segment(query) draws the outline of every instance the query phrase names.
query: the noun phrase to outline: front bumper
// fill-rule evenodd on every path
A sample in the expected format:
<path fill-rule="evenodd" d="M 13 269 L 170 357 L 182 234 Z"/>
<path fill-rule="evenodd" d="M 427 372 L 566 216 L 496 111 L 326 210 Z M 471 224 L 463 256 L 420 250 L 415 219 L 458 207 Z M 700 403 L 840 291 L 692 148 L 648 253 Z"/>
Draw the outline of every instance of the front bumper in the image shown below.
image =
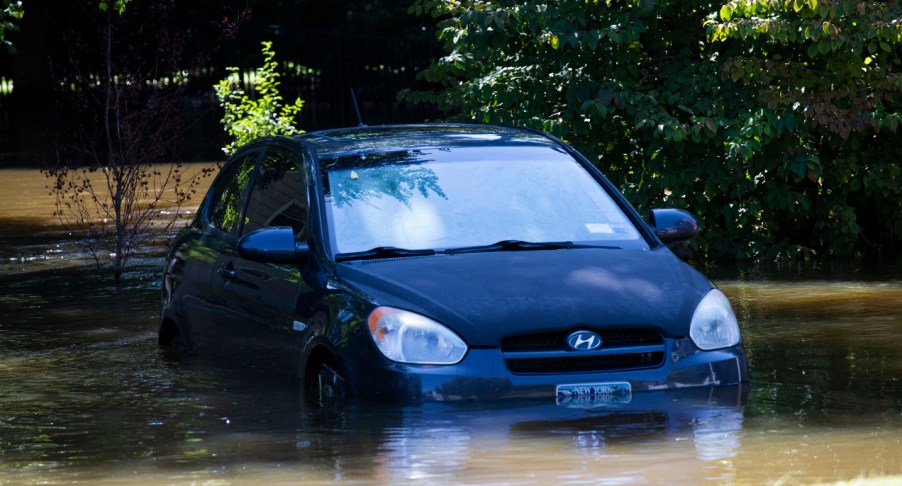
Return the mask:
<path fill-rule="evenodd" d="M 554 397 L 557 385 L 566 384 L 628 382 L 633 392 L 707 386 L 734 385 L 748 382 L 748 369 L 744 350 L 741 346 L 713 351 L 700 351 L 690 339 L 667 339 L 665 357 L 661 366 L 644 369 L 629 369 L 599 372 L 514 374 L 509 371 L 502 353 L 499 349 L 471 349 L 459 364 L 448 366 L 407 365 L 382 360 L 352 378 L 355 394 L 365 398 L 424 401 L 496 400 L 500 399 Z"/>

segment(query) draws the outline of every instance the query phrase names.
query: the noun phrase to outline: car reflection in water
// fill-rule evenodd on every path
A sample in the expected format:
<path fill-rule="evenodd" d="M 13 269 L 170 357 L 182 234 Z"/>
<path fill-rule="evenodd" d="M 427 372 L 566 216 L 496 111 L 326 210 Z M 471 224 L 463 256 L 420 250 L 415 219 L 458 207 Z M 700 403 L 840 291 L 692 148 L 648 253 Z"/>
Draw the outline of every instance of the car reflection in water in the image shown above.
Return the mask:
<path fill-rule="evenodd" d="M 733 473 L 730 459 L 739 454 L 743 432 L 744 409 L 748 389 L 746 385 L 718 386 L 636 393 L 630 402 L 589 407 L 556 405 L 543 400 L 523 400 L 486 403 L 426 403 L 408 406 L 385 405 L 374 410 L 374 404 L 346 409 L 342 415 L 342 430 L 363 436 L 371 434 L 379 439 L 360 441 L 373 444 L 373 478 L 388 482 L 419 480 L 450 481 L 466 470 L 467 477 L 475 476 L 486 482 L 508 482 L 526 479 L 581 481 L 616 483 L 661 479 L 644 476 L 651 473 L 647 467 L 636 470 L 637 455 L 627 452 L 641 452 L 666 457 L 671 448 L 679 453 L 674 464 L 665 463 L 681 482 L 695 482 L 714 477 L 729 480 Z M 565 477 L 548 478 L 543 471 L 561 472 L 560 461 L 574 462 L 574 452 L 585 458 L 604 458 L 604 463 L 585 463 Z M 510 470 L 509 465 L 519 461 L 522 456 L 523 471 Z M 310 446 L 311 440 L 302 436 L 298 442 Z M 547 457 L 548 463 L 536 462 L 538 457 Z M 320 442 L 319 447 L 330 447 Z"/>

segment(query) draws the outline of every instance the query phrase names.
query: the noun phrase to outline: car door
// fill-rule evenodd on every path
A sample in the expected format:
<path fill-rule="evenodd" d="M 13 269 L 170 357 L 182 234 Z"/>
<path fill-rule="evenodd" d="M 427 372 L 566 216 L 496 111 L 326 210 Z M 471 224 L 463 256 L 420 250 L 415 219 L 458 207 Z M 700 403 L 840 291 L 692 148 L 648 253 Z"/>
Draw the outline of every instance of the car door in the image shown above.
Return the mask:
<path fill-rule="evenodd" d="M 213 326 L 212 315 L 221 304 L 221 299 L 217 298 L 211 285 L 219 276 L 219 255 L 236 244 L 239 228 L 240 214 L 250 186 L 251 177 L 263 150 L 257 149 L 238 153 L 224 165 L 201 209 L 200 220 L 196 229 L 192 229 L 181 244 L 171 263 L 180 274 L 182 279 L 192 290 L 185 292 L 183 306 L 190 340 L 194 349 L 201 354 L 217 354 L 222 348 L 221 335 Z"/>
<path fill-rule="evenodd" d="M 214 324 L 222 334 L 234 357 L 251 366 L 292 374 L 297 370 L 301 338 L 307 326 L 301 297 L 310 291 L 301 276 L 301 263 L 289 264 L 262 263 L 246 259 L 237 254 L 237 239 L 220 253 L 217 264 L 220 270 L 215 277 L 212 285 L 221 303 L 213 314 Z M 284 226 L 294 229 L 296 241 L 306 241 L 308 210 L 307 186 L 302 156 L 290 148 L 274 145 L 267 148 L 255 176 L 247 201 L 240 232 L 243 235 L 262 228 Z"/>

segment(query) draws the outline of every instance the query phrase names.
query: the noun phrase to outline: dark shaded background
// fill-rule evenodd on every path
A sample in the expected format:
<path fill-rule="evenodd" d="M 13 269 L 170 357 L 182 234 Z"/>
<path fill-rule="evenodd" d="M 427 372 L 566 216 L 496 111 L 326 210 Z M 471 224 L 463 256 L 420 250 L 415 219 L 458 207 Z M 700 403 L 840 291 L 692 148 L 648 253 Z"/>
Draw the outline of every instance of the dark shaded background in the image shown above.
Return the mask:
<path fill-rule="evenodd" d="M 181 155 L 184 160 L 221 160 L 225 136 L 212 86 L 226 75 L 226 66 L 252 69 L 262 65 L 260 41 L 271 40 L 281 67 L 281 92 L 288 102 L 299 95 L 305 102 L 298 126 L 307 131 L 357 125 L 349 92 L 355 88 L 365 124 L 421 122 L 441 116 L 433 108 L 397 102 L 397 94 L 401 89 L 426 87 L 415 75 L 440 53 L 431 19 L 407 14 L 408 0 L 237 0 L 233 1 L 179 0 L 176 4 L 176 20 L 186 36 L 189 55 L 215 45 L 203 74 L 190 83 L 190 93 L 182 110 L 188 126 Z M 14 82 L 13 94 L 0 95 L 0 167 L 19 165 L 38 165 L 54 157 L 54 145 L 65 128 L 60 113 L 66 93 L 57 87 L 50 68 L 65 62 L 64 34 L 88 28 L 82 14 L 85 7 L 96 8 L 96 0 L 27 0 L 19 31 L 9 35 L 18 53 L 0 52 L 0 81 Z M 232 39 L 219 42 L 221 21 L 249 8 L 251 13 Z"/>

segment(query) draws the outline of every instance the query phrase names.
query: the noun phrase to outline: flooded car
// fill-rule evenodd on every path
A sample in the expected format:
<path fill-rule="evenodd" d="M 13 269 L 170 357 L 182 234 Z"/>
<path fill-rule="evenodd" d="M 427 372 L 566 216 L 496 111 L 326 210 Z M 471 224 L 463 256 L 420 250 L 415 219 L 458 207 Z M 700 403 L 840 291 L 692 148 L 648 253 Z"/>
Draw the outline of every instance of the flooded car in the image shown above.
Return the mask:
<path fill-rule="evenodd" d="M 394 400 L 435 401 L 541 397 L 560 404 L 582 406 L 629 403 L 637 392 L 698 386 L 737 385 L 748 381 L 747 363 L 736 318 L 727 298 L 700 274 L 674 255 L 665 244 L 692 239 L 699 229 L 693 216 L 675 209 L 653 209 L 647 224 L 610 182 L 580 154 L 556 138 L 530 129 L 467 125 L 416 125 L 350 128 L 258 140 L 240 149 L 221 169 L 192 223 L 175 238 L 164 267 L 159 345 L 240 363 L 264 372 L 295 375 L 311 397 L 324 398 L 347 396 Z"/>

